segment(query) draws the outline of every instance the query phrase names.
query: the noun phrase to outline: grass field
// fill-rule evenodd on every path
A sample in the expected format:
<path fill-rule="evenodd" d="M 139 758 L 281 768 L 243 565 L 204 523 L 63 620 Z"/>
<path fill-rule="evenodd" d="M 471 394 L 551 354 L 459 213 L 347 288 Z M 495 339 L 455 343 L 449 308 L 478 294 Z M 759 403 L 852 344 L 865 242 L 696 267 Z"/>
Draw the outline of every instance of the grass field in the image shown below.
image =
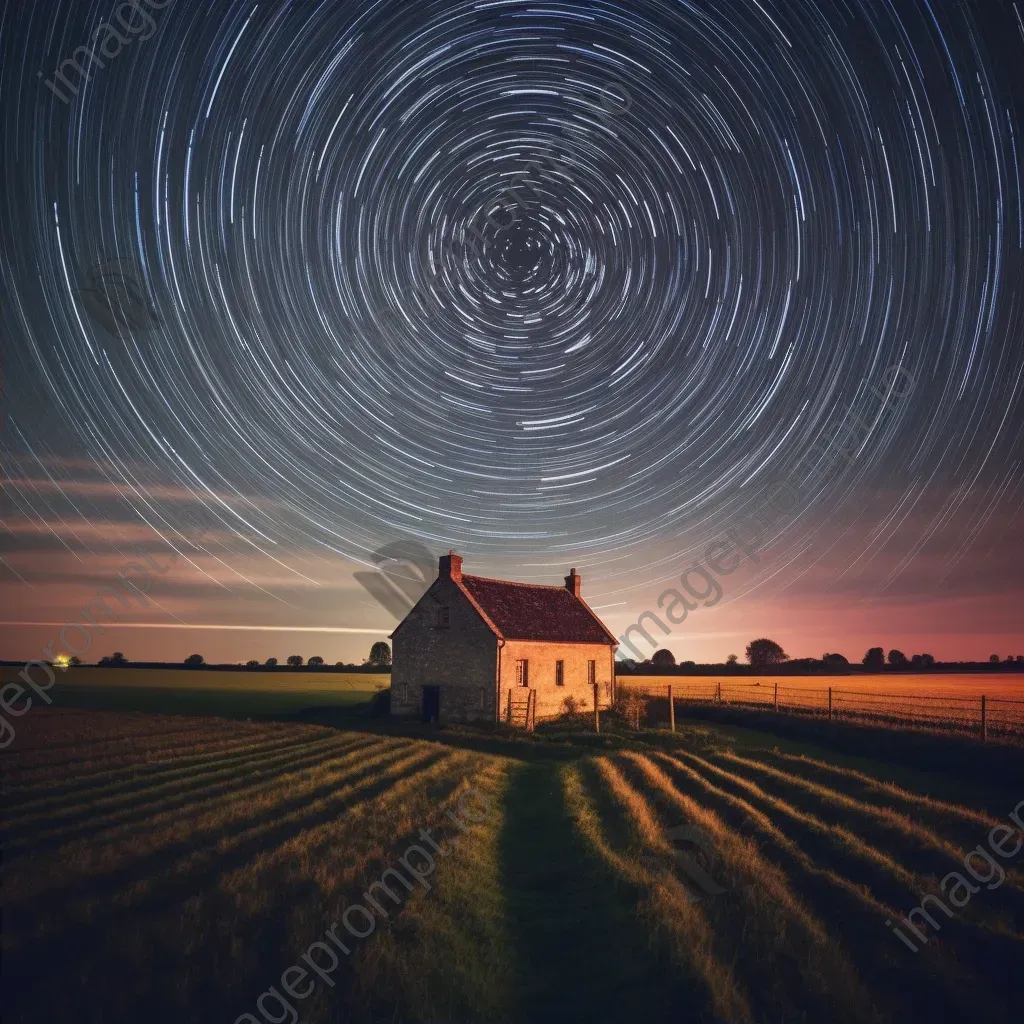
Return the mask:
<path fill-rule="evenodd" d="M 679 735 L 632 736 L 504 738 L 501 733 L 363 720 L 344 727 L 49 708 L 25 715 L 4 761 L 4 1019 L 20 1022 L 218 1021 L 401 1022 L 771 1022 L 1006 1021 L 1019 1019 L 1024 938 L 1024 852 L 1007 864 L 1005 882 L 975 894 L 919 953 L 904 947 L 884 923 L 904 916 L 1000 824 L 1024 793 L 1013 795 L 794 744 L 749 730 L 683 728 Z M 387 868 L 399 868 L 424 828 L 448 851 L 428 877 L 404 896 L 364 939 L 352 938 L 340 923 Z M 352 949 L 302 1000 L 282 995 L 282 974 L 335 924 Z M 487 794 L 491 810 L 471 826 L 451 824 L 469 785 Z M 666 830 L 683 825 L 699 828 L 706 841 L 688 846 L 691 868 L 683 867 Z M 720 892 L 695 884 L 694 861 Z"/>
<path fill-rule="evenodd" d="M 113 710 L 167 712 L 236 716 L 289 714 L 316 707 L 346 706 L 367 701 L 377 689 L 389 686 L 389 674 L 314 672 L 209 671 L 188 669 L 105 668 L 81 666 L 60 672 L 50 694 L 56 706 Z M 19 668 L 0 667 L 0 682 L 17 682 Z"/>

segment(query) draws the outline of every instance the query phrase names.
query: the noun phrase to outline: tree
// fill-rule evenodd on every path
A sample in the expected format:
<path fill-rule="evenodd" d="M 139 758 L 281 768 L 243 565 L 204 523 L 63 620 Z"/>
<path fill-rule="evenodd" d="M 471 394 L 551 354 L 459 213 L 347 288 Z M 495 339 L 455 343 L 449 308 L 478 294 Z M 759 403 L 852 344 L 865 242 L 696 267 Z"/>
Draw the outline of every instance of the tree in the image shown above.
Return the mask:
<path fill-rule="evenodd" d="M 246 662 L 246 668 L 253 668 L 259 667 L 259 663 L 257 659 L 252 659 Z"/>
<path fill-rule="evenodd" d="M 69 659 L 68 663 L 70 667 L 74 667 L 81 666 L 82 662 L 81 658 L 76 655 L 72 655 Z"/>
<path fill-rule="evenodd" d="M 1000 659 L 998 654 L 992 654 L 989 659 L 990 663 L 994 663 L 999 664 Z"/>
<path fill-rule="evenodd" d="M 308 659 L 308 667 L 320 667 L 324 665 L 324 659 L 318 656 L 314 656 Z"/>
<path fill-rule="evenodd" d="M 192 654 L 185 659 L 184 664 L 190 667 L 198 667 L 204 665 L 204 657 L 200 654 Z"/>
<path fill-rule="evenodd" d="M 930 653 L 925 653 L 921 655 L 922 663 L 923 667 L 928 668 L 932 667 L 935 663 L 935 659 Z"/>
<path fill-rule="evenodd" d="M 269 657 L 265 663 L 265 667 L 272 668 L 278 666 L 278 660 L 274 657 Z"/>
<path fill-rule="evenodd" d="M 115 652 L 111 655 L 102 657 L 99 661 L 99 665 L 105 667 L 122 667 L 128 665 L 128 661 L 122 652 Z"/>
<path fill-rule="evenodd" d="M 897 649 L 893 649 L 889 651 L 887 658 L 889 665 L 898 668 L 906 667 L 908 660 L 905 654 L 901 651 Z"/>
<path fill-rule="evenodd" d="M 658 668 L 668 668 L 675 667 L 676 661 L 673 653 L 667 649 L 658 649 L 653 655 L 651 659 L 652 665 Z"/>
<path fill-rule="evenodd" d="M 372 645 L 368 661 L 369 666 L 380 668 L 390 667 L 392 663 L 391 649 L 387 643 L 383 641 L 378 641 Z"/>
<path fill-rule="evenodd" d="M 841 653 L 824 653 L 822 660 L 822 664 L 825 671 L 832 673 L 845 673 L 849 671 L 849 662 Z M 814 670 L 814 666 L 809 666 L 810 671 Z"/>
<path fill-rule="evenodd" d="M 752 666 L 762 667 L 779 664 L 789 659 L 779 644 L 769 639 L 761 638 L 753 641 L 748 645 L 745 652 L 747 659 Z"/>
<path fill-rule="evenodd" d="M 292 655 L 287 658 L 287 665 L 294 668 L 302 667 L 304 658 L 298 655 Z"/>
<path fill-rule="evenodd" d="M 730 666 L 735 666 L 738 662 L 738 656 L 735 654 L 729 654 L 726 660 L 726 664 Z"/>
<path fill-rule="evenodd" d="M 862 664 L 871 671 L 881 671 L 885 663 L 885 658 L 883 648 L 879 647 L 872 647 L 867 652 L 862 660 Z"/>

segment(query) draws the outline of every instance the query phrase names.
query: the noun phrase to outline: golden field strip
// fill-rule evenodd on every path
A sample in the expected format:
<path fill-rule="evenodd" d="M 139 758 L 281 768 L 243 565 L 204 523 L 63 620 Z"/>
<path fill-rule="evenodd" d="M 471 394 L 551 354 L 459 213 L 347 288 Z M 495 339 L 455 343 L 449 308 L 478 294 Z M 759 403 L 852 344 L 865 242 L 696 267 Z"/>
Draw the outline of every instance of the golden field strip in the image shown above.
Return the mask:
<path fill-rule="evenodd" d="M 901 944 L 884 924 L 905 917 L 1013 809 L 979 790 L 972 801 L 951 804 L 934 786 L 894 785 L 881 762 L 781 751 L 769 738 L 737 745 L 727 732 L 686 727 L 656 747 L 626 736 L 605 751 L 572 742 L 503 741 L 499 734 L 362 722 L 345 727 L 48 708 L 26 714 L 4 759 L 3 886 L 5 1019 L 14 1022 L 233 1022 L 247 1015 L 282 1022 L 494 1022 L 583 1021 L 776 1022 L 1001 1021 L 1019 1017 L 1024 939 L 1024 853 L 1010 863 L 1001 886 L 980 890 L 918 954 Z M 492 810 L 435 869 L 429 889 L 417 885 L 340 964 L 303 999 L 264 1000 L 265 1018 L 255 1008 L 262 993 L 282 988 L 282 973 L 353 906 L 426 828 L 446 843 L 454 831 L 445 816 L 469 784 L 488 794 Z M 703 829 L 714 848 L 693 853 L 725 891 L 701 894 L 677 860 L 667 830 L 682 823 Z"/>
<path fill-rule="evenodd" d="M 773 675 L 767 671 L 763 677 L 739 675 L 689 675 L 675 676 L 641 675 L 617 676 L 618 684 L 664 687 L 671 682 L 680 692 L 691 686 L 722 685 L 751 685 L 755 683 L 770 687 L 775 681 L 786 688 L 820 691 L 832 687 L 846 691 L 858 691 L 870 694 L 903 694 L 909 696 L 928 696 L 978 698 L 983 694 L 996 698 L 1024 700 L 1024 673 L 907 673 L 806 676 Z"/>
<path fill-rule="evenodd" d="M 671 684 L 674 699 L 685 707 L 686 703 L 740 706 L 744 708 L 826 716 L 885 727 L 983 735 L 988 739 L 1017 743 L 1024 743 L 1024 682 L 1017 673 L 948 675 L 936 674 L 842 675 L 801 677 L 783 676 L 622 676 L 616 680 L 621 693 L 633 692 L 666 699 Z"/>

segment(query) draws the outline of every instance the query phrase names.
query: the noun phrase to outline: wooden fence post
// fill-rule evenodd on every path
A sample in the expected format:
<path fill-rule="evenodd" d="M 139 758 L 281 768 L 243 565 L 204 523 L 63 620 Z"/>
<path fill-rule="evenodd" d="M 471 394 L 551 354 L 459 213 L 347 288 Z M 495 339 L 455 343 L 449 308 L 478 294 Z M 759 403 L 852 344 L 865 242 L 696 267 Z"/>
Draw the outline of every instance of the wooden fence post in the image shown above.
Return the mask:
<path fill-rule="evenodd" d="M 675 733 L 674 697 L 673 699 L 673 685 L 668 683 L 668 696 L 669 710 L 670 730 Z"/>
<path fill-rule="evenodd" d="M 987 721 L 987 706 L 986 695 L 981 695 L 981 734 L 982 742 L 986 743 L 988 738 Z"/>
<path fill-rule="evenodd" d="M 776 681 L 774 685 L 774 709 L 777 713 L 779 707 L 778 702 L 778 682 Z"/>
<path fill-rule="evenodd" d="M 828 687 L 828 719 L 831 721 L 833 718 L 833 708 L 832 687 Z"/>
<path fill-rule="evenodd" d="M 720 703 L 722 702 L 721 689 L 721 682 L 716 683 L 716 702 Z"/>
<path fill-rule="evenodd" d="M 512 691 L 511 686 L 508 691 L 507 725 L 512 726 Z"/>
<path fill-rule="evenodd" d="M 599 685 L 596 681 L 593 685 L 594 705 L 594 725 L 596 734 L 600 732 L 599 715 L 599 701 L 598 697 L 599 689 L 598 690 Z"/>

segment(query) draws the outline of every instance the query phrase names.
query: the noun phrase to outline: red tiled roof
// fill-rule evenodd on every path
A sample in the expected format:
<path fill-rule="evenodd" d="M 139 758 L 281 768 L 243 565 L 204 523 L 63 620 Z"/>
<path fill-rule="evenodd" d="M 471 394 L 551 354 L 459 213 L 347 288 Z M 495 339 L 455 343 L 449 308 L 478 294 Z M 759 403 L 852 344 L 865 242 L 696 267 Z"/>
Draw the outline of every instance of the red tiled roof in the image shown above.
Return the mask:
<path fill-rule="evenodd" d="M 587 605 L 564 587 L 517 583 L 467 575 L 461 575 L 461 585 L 500 633 L 507 639 L 613 644 L 617 642 Z"/>

